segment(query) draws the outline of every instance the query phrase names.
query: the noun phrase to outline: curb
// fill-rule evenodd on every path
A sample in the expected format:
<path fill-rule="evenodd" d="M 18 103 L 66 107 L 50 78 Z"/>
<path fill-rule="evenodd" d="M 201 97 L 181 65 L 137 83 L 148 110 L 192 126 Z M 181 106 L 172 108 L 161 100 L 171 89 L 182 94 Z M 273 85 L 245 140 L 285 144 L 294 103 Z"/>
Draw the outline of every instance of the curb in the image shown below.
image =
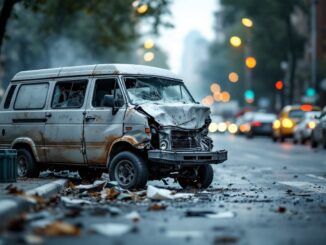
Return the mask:
<path fill-rule="evenodd" d="M 2 228 L 6 225 L 6 221 L 7 221 L 22 213 L 25 210 L 29 208 L 34 205 L 34 204 L 18 196 L 14 196 L 12 197 L 5 198 L 1 200 L 0 201 L 0 228 Z M 28 195 L 38 195 L 42 197 L 48 197 L 58 192 L 62 189 L 67 185 L 68 180 L 64 179 L 60 179 L 55 181 L 54 181 L 38 187 L 34 189 L 30 190 L 25 193 Z"/>

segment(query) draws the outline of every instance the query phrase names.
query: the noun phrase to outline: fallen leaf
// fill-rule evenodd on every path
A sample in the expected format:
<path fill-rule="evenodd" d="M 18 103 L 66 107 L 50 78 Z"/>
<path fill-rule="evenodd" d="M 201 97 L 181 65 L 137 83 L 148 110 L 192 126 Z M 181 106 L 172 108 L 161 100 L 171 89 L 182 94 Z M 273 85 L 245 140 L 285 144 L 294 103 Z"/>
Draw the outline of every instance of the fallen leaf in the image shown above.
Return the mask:
<path fill-rule="evenodd" d="M 56 221 L 54 222 L 49 224 L 43 227 L 38 227 L 34 229 L 34 233 L 38 235 L 53 236 L 78 236 L 80 233 L 80 228 L 75 225 L 66 223 L 61 221 Z"/>
<path fill-rule="evenodd" d="M 168 206 L 162 203 L 153 203 L 155 204 L 151 204 L 148 208 L 149 211 L 158 211 L 165 210 L 167 207 Z"/>

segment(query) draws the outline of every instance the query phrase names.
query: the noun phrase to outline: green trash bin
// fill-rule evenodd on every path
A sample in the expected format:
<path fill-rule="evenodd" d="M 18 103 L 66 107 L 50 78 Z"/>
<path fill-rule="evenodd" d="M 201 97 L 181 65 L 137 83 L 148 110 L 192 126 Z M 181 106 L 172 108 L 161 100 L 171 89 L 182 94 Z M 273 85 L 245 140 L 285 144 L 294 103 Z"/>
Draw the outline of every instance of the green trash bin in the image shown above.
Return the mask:
<path fill-rule="evenodd" d="M 0 182 L 16 182 L 17 174 L 17 151 L 14 149 L 0 149 Z"/>

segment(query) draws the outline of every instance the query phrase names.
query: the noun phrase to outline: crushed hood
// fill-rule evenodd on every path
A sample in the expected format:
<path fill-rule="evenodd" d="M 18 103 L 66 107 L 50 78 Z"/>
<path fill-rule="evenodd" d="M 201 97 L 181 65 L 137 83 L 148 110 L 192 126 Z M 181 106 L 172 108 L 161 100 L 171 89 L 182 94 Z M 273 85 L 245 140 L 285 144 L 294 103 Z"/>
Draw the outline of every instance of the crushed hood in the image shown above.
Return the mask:
<path fill-rule="evenodd" d="M 176 126 L 181 128 L 190 129 L 196 129 L 200 128 L 204 126 L 206 120 L 210 114 L 210 108 L 208 107 L 197 104 L 190 104 L 174 103 L 169 104 L 143 104 L 140 106 L 146 113 L 150 115 L 154 118 L 156 122 L 163 126 Z"/>

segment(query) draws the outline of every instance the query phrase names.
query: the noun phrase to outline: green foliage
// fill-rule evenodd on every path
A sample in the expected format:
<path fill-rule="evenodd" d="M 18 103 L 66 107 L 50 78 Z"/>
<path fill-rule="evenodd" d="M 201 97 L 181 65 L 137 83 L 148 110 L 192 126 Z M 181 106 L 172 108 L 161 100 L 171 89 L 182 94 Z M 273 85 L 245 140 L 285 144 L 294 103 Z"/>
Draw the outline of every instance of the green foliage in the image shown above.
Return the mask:
<path fill-rule="evenodd" d="M 133 0 L 108 1 L 104 0 L 59 0 L 52 1 L 40 0 L 20 0 L 16 5 L 7 26 L 6 39 L 4 43 L 3 52 L 5 71 L 5 81 L 9 80 L 13 74 L 20 70 L 45 68 L 55 66 L 78 65 L 92 63 L 138 63 L 137 50 L 139 46 L 140 38 L 144 35 L 158 36 L 161 27 L 171 27 L 170 23 L 165 22 L 163 17 L 169 14 L 169 0 L 154 0 L 148 2 L 148 11 L 143 14 L 136 13 L 137 8 L 132 6 Z M 150 28 L 148 33 L 142 32 L 140 26 L 144 24 Z M 145 0 L 139 3 L 144 4 Z"/>

